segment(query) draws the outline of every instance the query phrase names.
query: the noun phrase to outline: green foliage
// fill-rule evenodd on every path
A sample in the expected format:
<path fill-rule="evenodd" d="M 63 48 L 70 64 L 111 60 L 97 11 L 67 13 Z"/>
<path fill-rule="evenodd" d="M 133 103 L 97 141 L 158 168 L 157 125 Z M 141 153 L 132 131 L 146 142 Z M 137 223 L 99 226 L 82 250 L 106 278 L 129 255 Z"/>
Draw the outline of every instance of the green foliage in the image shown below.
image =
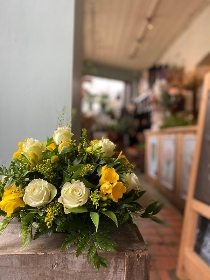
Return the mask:
<path fill-rule="evenodd" d="M 185 126 L 189 125 L 193 125 L 193 122 L 189 120 L 185 120 L 182 116 L 182 118 L 176 115 L 171 115 L 167 117 L 164 121 L 160 128 L 162 129 L 170 127 Z"/>
<path fill-rule="evenodd" d="M 111 219 L 116 225 L 118 228 L 118 223 L 116 215 L 115 216 L 114 212 L 106 210 L 107 211 L 102 211 L 102 213 Z"/>
<path fill-rule="evenodd" d="M 0 229 L 0 235 L 11 221 L 13 219 L 10 217 L 5 217 L 3 221 L 1 222 Z"/>

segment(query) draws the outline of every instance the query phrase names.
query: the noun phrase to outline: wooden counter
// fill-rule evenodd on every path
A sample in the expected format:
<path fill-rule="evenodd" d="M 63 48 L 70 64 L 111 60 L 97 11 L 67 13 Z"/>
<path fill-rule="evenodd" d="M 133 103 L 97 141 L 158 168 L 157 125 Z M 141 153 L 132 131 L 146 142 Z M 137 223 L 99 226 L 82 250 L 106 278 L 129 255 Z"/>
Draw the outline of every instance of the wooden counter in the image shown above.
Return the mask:
<path fill-rule="evenodd" d="M 182 127 L 169 128 L 158 131 L 149 130 L 145 131 L 145 141 L 146 145 L 145 154 L 145 169 L 146 179 L 151 183 L 162 193 L 182 212 L 184 211 L 186 196 L 187 198 L 187 193 L 191 169 L 196 141 L 197 130 L 197 126 L 184 126 Z"/>

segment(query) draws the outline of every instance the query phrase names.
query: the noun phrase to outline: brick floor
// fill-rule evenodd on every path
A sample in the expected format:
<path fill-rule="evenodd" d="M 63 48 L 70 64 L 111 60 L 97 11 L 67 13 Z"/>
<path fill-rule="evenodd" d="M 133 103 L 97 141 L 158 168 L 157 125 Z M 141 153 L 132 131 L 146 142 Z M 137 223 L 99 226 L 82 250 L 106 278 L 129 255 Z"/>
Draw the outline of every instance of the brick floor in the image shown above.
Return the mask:
<path fill-rule="evenodd" d="M 182 216 L 176 208 L 171 205 L 169 201 L 150 185 L 145 180 L 144 174 L 138 174 L 140 180 L 142 184 L 142 189 L 147 191 L 145 195 L 141 199 L 142 206 L 157 200 L 161 201 L 164 204 L 163 208 L 157 216 L 167 222 L 167 226 L 162 225 L 154 222 L 148 219 L 138 219 L 137 224 L 145 242 L 148 246 L 148 249 L 150 257 L 150 280 L 178 280 L 176 273 L 176 269 L 178 257 L 180 240 L 181 231 L 182 225 Z"/>

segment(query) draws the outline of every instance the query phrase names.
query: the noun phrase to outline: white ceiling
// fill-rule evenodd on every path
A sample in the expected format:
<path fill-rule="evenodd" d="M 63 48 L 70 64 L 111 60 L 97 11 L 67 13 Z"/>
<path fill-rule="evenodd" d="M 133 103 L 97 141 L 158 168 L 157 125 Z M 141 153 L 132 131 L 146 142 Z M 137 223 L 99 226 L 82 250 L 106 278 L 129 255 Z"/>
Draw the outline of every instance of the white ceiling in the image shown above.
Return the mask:
<path fill-rule="evenodd" d="M 205 7 L 210 2 L 206 0 L 85 0 L 84 35 L 84 54 L 85 58 L 98 63 L 136 71 L 148 68 L 154 65 L 174 40 L 192 21 Z M 147 20 L 149 17 L 152 21 L 154 27 L 151 31 L 147 29 Z"/>

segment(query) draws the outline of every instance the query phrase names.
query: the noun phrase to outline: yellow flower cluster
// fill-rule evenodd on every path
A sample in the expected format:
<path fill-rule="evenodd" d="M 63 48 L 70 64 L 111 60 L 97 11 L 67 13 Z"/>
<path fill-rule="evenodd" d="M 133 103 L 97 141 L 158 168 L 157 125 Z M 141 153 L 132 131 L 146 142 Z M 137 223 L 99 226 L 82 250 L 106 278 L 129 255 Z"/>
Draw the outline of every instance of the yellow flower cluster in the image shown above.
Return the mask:
<path fill-rule="evenodd" d="M 43 160 L 43 162 L 38 164 L 34 167 L 34 170 L 36 170 L 43 174 L 47 180 L 49 180 L 51 182 L 56 178 L 57 174 L 54 169 L 54 165 L 51 164 L 52 160 L 48 159 L 47 160 Z"/>
<path fill-rule="evenodd" d="M 116 172 L 114 168 L 109 168 L 107 165 L 102 167 L 102 175 L 99 182 L 100 188 L 100 193 L 103 197 L 104 196 L 107 194 L 109 195 L 111 199 L 115 202 L 118 202 L 118 199 L 122 198 L 124 192 L 125 193 L 126 192 L 126 188 L 123 184 L 122 182 L 118 182 L 119 178 L 119 176 Z"/>
<path fill-rule="evenodd" d="M 92 170 L 94 166 L 90 164 L 86 164 L 82 169 L 80 174 L 82 178 L 83 177 L 88 173 L 88 172 Z"/>
<path fill-rule="evenodd" d="M 51 202 L 47 207 L 45 210 L 46 214 L 45 220 L 44 220 L 48 228 L 50 228 L 52 225 L 53 219 L 54 221 L 55 217 L 57 217 L 62 214 L 62 204 L 61 204 L 56 201 L 57 202 Z"/>
<path fill-rule="evenodd" d="M 24 207 L 25 205 L 21 197 L 23 197 L 23 195 L 19 189 L 16 185 L 14 185 L 9 189 L 8 190 L 6 186 L 4 189 L 4 193 L 2 199 L 0 203 L 0 209 L 7 213 L 7 217 L 11 216 L 11 215 L 15 210 L 16 209 L 20 207 Z"/>
<path fill-rule="evenodd" d="M 18 150 L 17 151 L 13 153 L 13 158 L 19 158 L 19 157 L 23 150 L 22 151 L 23 142 L 19 142 L 18 145 Z"/>

